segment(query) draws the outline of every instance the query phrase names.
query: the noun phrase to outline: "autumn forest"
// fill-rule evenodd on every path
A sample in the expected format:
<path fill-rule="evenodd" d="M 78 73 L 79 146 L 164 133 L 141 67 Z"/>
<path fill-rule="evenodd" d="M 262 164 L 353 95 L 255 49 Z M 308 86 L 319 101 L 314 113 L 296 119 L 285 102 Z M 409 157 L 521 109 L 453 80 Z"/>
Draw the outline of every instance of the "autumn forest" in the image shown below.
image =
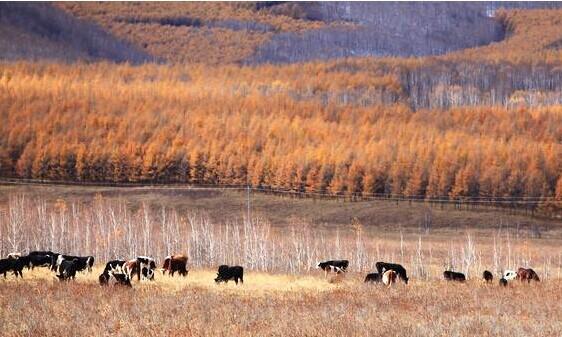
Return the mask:
<path fill-rule="evenodd" d="M 168 62 L 133 64 L 102 61 L 90 62 L 9 61 L 0 64 L 0 176 L 82 182 L 131 182 L 245 185 L 290 191 L 362 196 L 375 194 L 413 196 L 421 198 L 527 198 L 531 200 L 562 200 L 562 51 L 561 10 L 505 10 L 496 16 L 508 29 L 507 37 L 500 42 L 437 56 L 411 57 L 361 57 L 288 64 L 244 64 L 217 60 L 217 55 L 210 55 L 210 63 L 172 59 Z M 293 18 L 275 21 L 283 31 L 292 21 L 301 22 L 299 29 L 315 29 L 322 24 Z M 66 8 L 85 16 L 89 13 L 103 25 L 104 16 L 86 5 Z M 238 56 L 227 59 L 236 61 L 253 48 L 253 39 Z M 133 43 L 150 39 L 133 30 Z M 110 28 L 122 34 L 122 24 Z M 158 55 L 165 56 L 168 49 L 163 48 Z"/>

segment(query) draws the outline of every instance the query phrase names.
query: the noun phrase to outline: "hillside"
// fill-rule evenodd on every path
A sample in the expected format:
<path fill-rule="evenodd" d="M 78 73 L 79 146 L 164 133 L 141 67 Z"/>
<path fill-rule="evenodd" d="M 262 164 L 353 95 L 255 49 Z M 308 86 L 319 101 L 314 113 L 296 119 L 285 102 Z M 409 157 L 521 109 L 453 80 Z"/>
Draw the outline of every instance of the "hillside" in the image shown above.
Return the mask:
<path fill-rule="evenodd" d="M 59 3 L 60 7 L 82 19 L 94 21 L 120 38 L 129 41 L 154 55 L 172 62 L 204 63 L 209 64 L 242 63 L 294 62 L 341 57 L 364 56 L 409 56 L 440 55 L 448 52 L 481 46 L 502 40 L 511 33 L 509 23 L 501 17 L 493 17 L 500 8 L 559 8 L 561 3 L 545 2 L 530 3 L 522 2 L 413 3 L 367 2 L 302 2 L 298 3 L 270 2 L 253 3 L 177 3 L 164 5 L 153 3 Z"/>
<path fill-rule="evenodd" d="M 0 59 L 15 60 L 25 59 L 38 60 L 50 59 L 67 61 L 104 59 L 119 62 L 127 61 L 137 63 L 152 60 L 154 58 L 122 41 L 115 38 L 96 25 L 79 20 L 61 10 L 44 3 L 18 3 L 2 2 L 0 6 Z"/>
<path fill-rule="evenodd" d="M 63 16 L 80 27 L 101 27 L 164 61 L 136 66 L 108 62 L 68 64 L 37 62 L 8 62 L 0 64 L 0 144 L 0 175 L 9 177 L 98 182 L 175 182 L 201 184 L 251 184 L 256 187 L 351 196 L 395 195 L 429 199 L 440 198 L 531 198 L 549 201 L 540 206 L 552 211 L 562 197 L 562 135 L 562 90 L 561 9 L 495 10 L 493 19 L 482 15 L 477 4 L 431 4 L 423 11 L 414 11 L 418 7 L 389 7 L 377 18 L 367 15 L 368 10 L 346 4 L 192 3 L 60 3 L 56 5 L 79 18 Z M 258 47 L 266 45 L 285 33 L 300 37 L 323 30 L 357 30 L 360 26 L 379 27 L 388 22 L 401 27 L 397 12 L 427 19 L 428 31 L 453 24 L 451 32 L 466 33 L 471 22 L 480 27 L 490 24 L 483 32 L 495 32 L 498 21 L 506 33 L 501 41 L 435 56 L 415 57 L 353 57 L 293 64 L 247 64 Z M 399 38 L 391 44 L 396 47 L 411 37 L 406 24 Z M 59 35 L 49 36 L 48 41 L 73 41 L 63 29 Z M 454 49 L 471 41 L 455 37 L 459 45 L 445 43 Z M 10 14 L 9 20 L 15 28 L 19 16 Z M 90 53 L 111 60 L 114 54 Z M 38 5 L 24 5 L 26 14 Z M 451 21 L 461 8 L 465 15 Z M 78 36 L 90 29 L 78 29 Z M 393 31 L 391 26 L 380 37 Z"/>

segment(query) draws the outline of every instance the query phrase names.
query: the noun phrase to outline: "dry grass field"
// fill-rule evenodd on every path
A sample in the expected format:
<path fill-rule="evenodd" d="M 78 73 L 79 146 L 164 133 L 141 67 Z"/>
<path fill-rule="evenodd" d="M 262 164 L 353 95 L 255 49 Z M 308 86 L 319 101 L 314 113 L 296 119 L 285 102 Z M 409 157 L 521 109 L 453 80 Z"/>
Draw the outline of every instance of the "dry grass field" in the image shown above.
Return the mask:
<path fill-rule="evenodd" d="M 157 274 L 155 283 L 133 282 L 133 289 L 99 286 L 95 281 L 99 268 L 91 274 L 79 274 L 75 282 L 61 283 L 45 270 L 37 270 L 25 274 L 25 280 L 0 280 L 0 324 L 3 336 L 251 336 L 534 336 L 556 337 L 562 335 L 562 282 L 558 279 L 531 284 L 514 284 L 506 288 L 500 288 L 495 281 L 493 285 L 485 285 L 477 280 L 470 280 L 466 284 L 448 283 L 444 281 L 413 281 L 408 285 L 398 284 L 391 288 L 363 285 L 362 274 L 350 273 L 341 282 L 331 283 L 319 273 L 306 276 L 294 276 L 248 272 L 243 286 L 213 284 L 214 272 L 208 269 L 192 270 L 186 278 L 171 278 Z"/>
<path fill-rule="evenodd" d="M 260 217 L 249 224 L 244 218 L 246 194 L 232 191 L 186 191 L 161 188 L 127 188 L 52 186 L 2 186 L 0 190 L 0 247 L 3 256 L 15 246 L 24 251 L 43 248 L 62 252 L 97 256 L 93 273 L 79 273 L 75 281 L 60 283 L 52 273 L 42 268 L 24 272 L 24 279 L 0 278 L 0 336 L 370 336 L 518 336 L 557 337 L 562 336 L 562 239 L 560 221 L 527 216 L 490 209 L 459 210 L 452 207 L 431 207 L 427 204 L 379 202 L 338 202 L 326 200 L 290 199 L 258 194 L 251 196 L 252 212 Z M 154 282 L 133 282 L 133 288 L 101 287 L 96 280 L 107 260 L 147 254 L 155 257 L 159 266 L 168 252 L 189 254 L 190 273 L 186 278 L 165 276 L 158 272 Z M 374 263 L 381 260 L 398 262 L 405 266 L 410 277 L 409 285 L 399 283 L 390 288 L 362 283 L 366 273 L 374 270 Z M 513 283 L 500 289 L 497 279 L 502 270 L 530 266 L 538 272 L 542 282 L 527 284 Z M 216 266 L 223 263 L 245 266 L 245 282 L 242 286 L 214 284 Z M 341 278 L 324 278 L 324 273 L 312 268 L 319 259 L 346 258 L 351 261 L 350 272 Z M 466 273 L 469 280 L 463 284 L 442 281 L 442 271 L 449 268 Z M 492 270 L 495 278 L 493 284 L 485 285 L 480 279 L 483 269 Z M 67 239 L 50 238 L 53 233 L 64 232 Z M 432 226 L 423 229 L 423 222 L 431 222 Z"/>

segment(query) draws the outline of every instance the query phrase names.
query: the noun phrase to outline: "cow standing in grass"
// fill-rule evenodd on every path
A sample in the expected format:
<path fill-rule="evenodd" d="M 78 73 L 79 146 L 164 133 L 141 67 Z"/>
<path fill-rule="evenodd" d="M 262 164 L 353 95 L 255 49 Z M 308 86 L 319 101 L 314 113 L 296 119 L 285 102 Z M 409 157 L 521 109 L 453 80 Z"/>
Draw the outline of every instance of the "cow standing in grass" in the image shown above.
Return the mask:
<path fill-rule="evenodd" d="M 451 271 L 444 271 L 443 273 L 444 279 L 448 281 L 452 281 L 465 282 L 466 280 L 466 278 L 464 274 L 462 273 Z"/>
<path fill-rule="evenodd" d="M 529 283 L 532 281 L 540 282 L 540 280 L 537 274 L 533 269 L 529 268 L 522 268 L 522 267 L 518 269 L 516 278 L 520 281 L 525 281 L 525 280 Z"/>
<path fill-rule="evenodd" d="M 390 288 L 392 285 L 392 284 L 396 283 L 398 276 L 397 272 L 393 270 L 388 270 L 384 272 L 382 276 L 382 283 L 388 287 Z"/>
<path fill-rule="evenodd" d="M 108 285 L 113 279 L 115 282 L 115 284 L 130 287 L 132 287 L 131 280 L 129 276 L 125 271 L 124 267 L 127 261 L 119 260 L 112 260 L 107 263 L 105 269 L 99 277 L 99 281 L 101 285 Z"/>
<path fill-rule="evenodd" d="M 397 274 L 400 279 L 406 284 L 408 284 L 408 279 L 406 269 L 401 265 L 400 264 L 381 262 L 377 262 L 375 265 L 377 270 L 379 274 L 383 274 L 385 271 L 390 270 L 394 270 Z"/>
<path fill-rule="evenodd" d="M 493 275 L 490 271 L 486 270 L 483 273 L 483 280 L 487 283 L 491 283 L 493 280 Z"/>
<path fill-rule="evenodd" d="M 19 257 L 21 259 L 25 258 L 26 264 L 27 267 L 32 269 L 32 270 L 36 267 L 50 267 L 53 271 L 55 270 L 52 265 L 53 256 L 58 255 L 50 251 L 32 251 L 26 256 Z"/>
<path fill-rule="evenodd" d="M 179 275 L 183 276 L 187 276 L 188 273 L 187 266 L 188 257 L 184 255 L 180 254 L 178 255 L 171 255 L 166 257 L 164 261 L 163 268 L 163 275 L 168 271 L 169 276 L 173 276 L 176 271 L 177 271 Z"/>
<path fill-rule="evenodd" d="M 22 271 L 24 267 L 24 262 L 19 259 L 14 259 L 9 258 L 5 259 L 0 259 L 0 274 L 3 274 L 5 279 L 7 277 L 7 273 L 10 271 L 14 272 L 13 273 L 16 277 L 17 278 L 18 276 L 23 278 L 23 274 Z"/>
<path fill-rule="evenodd" d="M 337 274 L 339 274 L 347 272 L 347 269 L 349 265 L 349 261 L 347 260 L 328 260 L 330 261 L 319 262 L 316 266 L 317 269 L 322 269 L 325 273 L 325 277 L 327 277 L 328 273 L 333 272 Z"/>
<path fill-rule="evenodd" d="M 239 280 L 242 285 L 243 283 L 243 267 L 239 266 L 235 266 L 221 265 L 218 269 L 217 276 L 215 279 L 216 284 L 223 282 L 228 283 L 229 280 L 234 280 L 237 285 Z"/>
<path fill-rule="evenodd" d="M 57 270 L 58 274 L 56 275 L 59 279 L 61 281 L 69 280 L 75 278 L 76 273 L 78 270 L 79 263 L 78 259 L 75 259 L 71 260 L 64 260 L 58 265 Z"/>
<path fill-rule="evenodd" d="M 154 280 L 154 270 L 156 269 L 156 265 L 155 260 L 150 257 L 144 256 L 140 256 L 135 259 L 130 260 L 125 263 L 123 268 L 128 277 L 132 280 L 134 275 L 137 275 L 137 280 Z"/>
<path fill-rule="evenodd" d="M 365 278 L 364 283 L 378 283 L 382 282 L 382 275 L 379 273 L 369 273 L 371 274 L 367 274 Z"/>
<path fill-rule="evenodd" d="M 64 260 L 71 261 L 76 260 L 76 270 L 79 271 L 87 270 L 91 273 L 95 258 L 92 256 L 83 256 L 85 257 L 57 254 L 53 254 L 52 257 L 52 267 L 51 265 L 52 270 L 57 270 L 58 268 Z"/>

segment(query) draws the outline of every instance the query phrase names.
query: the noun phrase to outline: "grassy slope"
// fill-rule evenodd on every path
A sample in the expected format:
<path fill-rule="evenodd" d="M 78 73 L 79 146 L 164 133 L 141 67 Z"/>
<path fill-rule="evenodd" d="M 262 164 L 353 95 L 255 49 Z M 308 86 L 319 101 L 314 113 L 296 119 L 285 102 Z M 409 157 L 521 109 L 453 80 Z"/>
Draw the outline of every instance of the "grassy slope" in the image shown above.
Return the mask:
<path fill-rule="evenodd" d="M 562 238 L 562 221 L 555 219 L 549 219 L 527 216 L 522 213 L 512 214 L 503 210 L 479 208 L 474 210 L 458 209 L 451 205 L 441 206 L 419 203 L 378 201 L 368 202 L 347 202 L 331 200 L 322 200 L 287 198 L 262 194 L 251 194 L 251 211 L 268 219 L 274 226 L 283 227 L 302 220 L 327 229 L 341 228 L 350 225 L 352 218 L 356 218 L 371 232 L 385 231 L 396 234 L 400 229 L 406 232 L 417 233 L 426 216 L 431 216 L 432 232 L 445 234 L 463 233 L 467 230 L 479 232 L 486 235 L 500 226 L 514 229 L 518 226 L 521 231 L 533 235 L 538 228 L 543 237 Z M 214 221 L 223 222 L 227 220 L 242 218 L 247 209 L 247 196 L 245 192 L 222 190 L 192 190 L 162 187 L 128 188 L 98 187 L 9 185 L 0 186 L 0 204 L 7 202 L 8 196 L 13 193 L 31 196 L 40 196 L 49 200 L 64 199 L 69 202 L 76 201 L 89 202 L 97 193 L 105 198 L 125 199 L 134 209 L 144 202 L 157 207 L 164 206 L 177 209 L 181 212 L 194 211 L 208 213 Z"/>
<path fill-rule="evenodd" d="M 75 283 L 61 284 L 47 271 L 36 270 L 25 275 L 25 280 L 0 280 L 0 320 L 3 336 L 107 336 L 111 335 L 134 336 L 343 336 L 477 336 L 560 336 L 562 328 L 559 318 L 562 314 L 562 283 L 559 279 L 535 284 L 515 284 L 503 290 L 495 284 L 487 286 L 476 279 L 460 285 L 441 281 L 424 282 L 416 281 L 407 286 L 400 284 L 390 289 L 362 284 L 363 275 L 351 274 L 342 282 L 331 284 L 319 275 L 301 277 L 247 273 L 245 285 L 237 287 L 232 284 L 216 286 L 213 281 L 214 273 L 209 270 L 193 270 L 186 279 L 164 277 L 158 274 L 156 282 L 139 284 L 135 280 L 134 289 L 103 288 L 95 284 L 99 269 L 89 275 L 79 274 Z"/>

